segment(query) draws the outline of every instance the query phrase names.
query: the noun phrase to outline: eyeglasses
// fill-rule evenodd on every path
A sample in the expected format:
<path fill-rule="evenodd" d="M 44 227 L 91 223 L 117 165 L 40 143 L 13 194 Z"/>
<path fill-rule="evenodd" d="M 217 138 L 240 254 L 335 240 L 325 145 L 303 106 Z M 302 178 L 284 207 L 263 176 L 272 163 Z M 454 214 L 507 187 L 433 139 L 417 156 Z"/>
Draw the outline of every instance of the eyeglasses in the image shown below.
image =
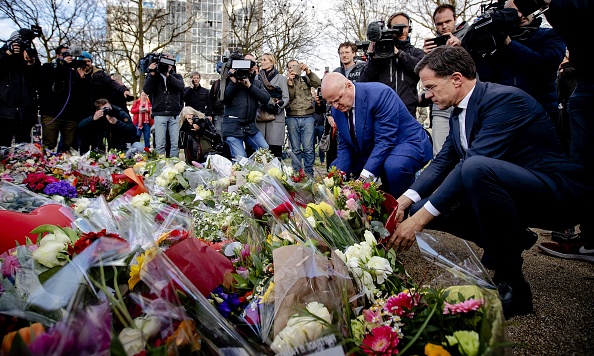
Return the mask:
<path fill-rule="evenodd" d="M 333 106 L 336 104 L 339 104 L 340 100 L 341 100 L 345 93 L 346 87 L 345 87 L 339 97 L 333 101 L 330 101 L 326 103 Z"/>
<path fill-rule="evenodd" d="M 449 75 L 445 77 L 442 80 L 435 84 L 428 87 L 424 87 L 423 90 L 423 91 L 427 92 L 431 92 L 429 93 L 433 94 L 434 89 L 443 82 L 448 79 L 449 79 L 450 76 Z"/>

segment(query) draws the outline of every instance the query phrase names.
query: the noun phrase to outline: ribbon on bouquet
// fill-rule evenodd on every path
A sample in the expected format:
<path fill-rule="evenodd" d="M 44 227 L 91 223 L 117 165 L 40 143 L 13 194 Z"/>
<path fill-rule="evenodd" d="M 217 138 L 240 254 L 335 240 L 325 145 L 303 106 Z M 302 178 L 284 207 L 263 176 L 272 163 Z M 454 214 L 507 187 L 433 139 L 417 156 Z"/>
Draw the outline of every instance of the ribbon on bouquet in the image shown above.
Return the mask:
<path fill-rule="evenodd" d="M 390 232 L 390 235 L 392 235 L 397 225 L 396 216 L 398 209 L 398 203 L 396 199 L 390 194 L 382 192 L 385 199 L 382 203 L 382 210 L 385 214 L 389 214 L 385 224 L 385 228 Z"/>
<path fill-rule="evenodd" d="M 114 184 L 118 184 L 118 183 L 123 181 L 135 184 L 134 186 L 127 190 L 124 194 L 130 196 L 135 196 L 139 194 L 149 192 L 145 185 L 142 176 L 136 174 L 132 168 L 128 168 L 124 170 L 123 174 L 112 174 L 112 180 Z"/>

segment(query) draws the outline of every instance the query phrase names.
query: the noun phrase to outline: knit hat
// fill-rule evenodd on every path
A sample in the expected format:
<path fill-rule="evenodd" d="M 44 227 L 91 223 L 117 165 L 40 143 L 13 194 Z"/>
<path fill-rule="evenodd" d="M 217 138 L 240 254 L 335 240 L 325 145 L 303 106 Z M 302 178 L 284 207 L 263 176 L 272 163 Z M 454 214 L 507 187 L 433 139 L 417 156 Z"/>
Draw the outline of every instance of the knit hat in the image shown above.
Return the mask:
<path fill-rule="evenodd" d="M 82 57 L 88 59 L 92 61 L 93 60 L 91 55 L 90 53 L 86 51 L 82 51 L 81 54 Z"/>

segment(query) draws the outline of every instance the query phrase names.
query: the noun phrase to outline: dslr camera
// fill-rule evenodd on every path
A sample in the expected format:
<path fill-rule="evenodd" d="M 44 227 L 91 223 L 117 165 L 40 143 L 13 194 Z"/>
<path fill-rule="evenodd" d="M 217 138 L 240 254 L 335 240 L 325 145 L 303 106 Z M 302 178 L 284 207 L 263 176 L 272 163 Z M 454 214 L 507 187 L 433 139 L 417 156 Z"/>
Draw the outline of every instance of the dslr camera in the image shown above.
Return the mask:
<path fill-rule="evenodd" d="M 102 115 L 101 119 L 106 119 L 106 116 L 110 115 L 109 116 L 117 118 L 117 111 L 111 107 L 105 107 L 103 108 L 99 109 L 103 111 L 103 115 Z"/>
<path fill-rule="evenodd" d="M 212 122 L 208 119 L 199 117 L 200 116 L 194 116 L 192 119 L 192 124 L 199 127 L 197 131 L 198 135 L 208 141 L 216 151 L 222 152 L 224 148 L 224 143 L 221 137 L 216 130 L 216 129 Z"/>
<path fill-rule="evenodd" d="M 38 37 L 42 36 L 42 28 L 39 26 L 31 25 L 30 29 L 22 28 L 16 31 L 16 35 L 11 36 L 11 37 L 7 42 L 7 46 L 10 51 L 14 53 L 14 45 L 17 44 L 20 48 L 20 52 L 26 52 L 31 57 L 37 57 L 38 53 L 36 49 L 33 46 L 33 40 Z"/>
<path fill-rule="evenodd" d="M 144 74 L 147 74 L 155 70 L 150 70 L 149 67 L 152 63 L 157 63 L 157 67 L 156 71 L 162 74 L 166 74 L 169 69 L 169 66 L 175 66 L 176 62 L 174 59 L 168 57 L 162 53 L 161 54 L 153 53 L 149 53 L 144 57 L 140 59 L 138 67 L 139 71 Z"/>
<path fill-rule="evenodd" d="M 407 25 L 401 24 L 397 24 L 389 28 L 385 27 L 384 21 L 377 21 L 369 24 L 367 31 L 367 39 L 372 42 L 375 42 L 374 49 L 374 53 L 377 58 L 389 58 L 394 56 L 394 48 L 397 44 L 396 40 L 403 32 Z"/>

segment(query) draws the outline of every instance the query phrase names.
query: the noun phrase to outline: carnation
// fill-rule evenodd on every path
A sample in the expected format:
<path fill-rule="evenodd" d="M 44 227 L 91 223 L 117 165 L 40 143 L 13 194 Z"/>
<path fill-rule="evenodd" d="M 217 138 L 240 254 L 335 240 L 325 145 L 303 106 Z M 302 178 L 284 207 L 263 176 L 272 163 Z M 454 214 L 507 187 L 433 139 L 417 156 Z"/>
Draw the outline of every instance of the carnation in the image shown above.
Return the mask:
<path fill-rule="evenodd" d="M 453 304 L 446 302 L 444 306 L 443 314 L 453 314 L 466 313 L 478 310 L 484 302 L 481 300 L 476 300 L 472 298 L 459 303 Z"/>

